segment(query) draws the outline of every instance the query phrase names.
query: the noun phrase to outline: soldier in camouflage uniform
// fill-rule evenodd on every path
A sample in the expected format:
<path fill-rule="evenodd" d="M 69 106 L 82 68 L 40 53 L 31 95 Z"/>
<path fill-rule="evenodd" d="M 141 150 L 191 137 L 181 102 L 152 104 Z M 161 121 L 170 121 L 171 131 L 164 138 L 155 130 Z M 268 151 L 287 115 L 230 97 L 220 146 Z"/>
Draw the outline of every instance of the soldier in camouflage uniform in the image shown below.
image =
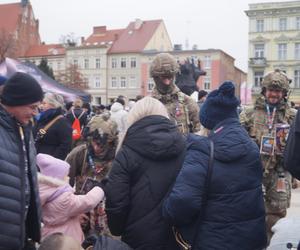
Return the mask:
<path fill-rule="evenodd" d="M 87 132 L 85 132 L 87 137 L 87 142 L 74 148 L 67 157 L 66 160 L 71 166 L 70 173 L 70 184 L 73 186 L 75 182 L 76 194 L 85 194 L 88 190 L 82 189 L 87 179 L 89 183 L 101 182 L 108 174 L 111 168 L 118 140 L 117 124 L 110 119 L 108 115 L 98 115 L 93 117 L 87 126 Z M 107 224 L 107 218 L 104 210 L 105 202 L 104 200 L 93 210 L 87 214 L 89 219 L 82 228 L 86 235 L 93 233 L 102 234 L 100 233 L 110 234 Z"/>
<path fill-rule="evenodd" d="M 171 120 L 177 124 L 180 131 L 185 134 L 191 132 L 198 132 L 200 129 L 199 114 L 199 109 L 196 102 L 190 97 L 181 92 L 178 87 L 174 84 L 174 80 L 175 76 L 179 69 L 179 67 L 176 61 L 173 56 L 167 53 L 161 53 L 156 56 L 153 61 L 150 68 L 150 75 L 154 78 L 155 86 L 151 96 L 159 100 L 164 104 L 168 111 Z"/>
<path fill-rule="evenodd" d="M 284 73 L 279 70 L 275 70 L 265 76 L 262 82 L 262 93 L 257 99 L 253 108 L 246 108 L 240 115 L 241 124 L 245 127 L 250 135 L 261 149 L 261 158 L 264 169 L 263 184 L 265 192 L 265 198 L 266 216 L 268 239 L 272 237 L 271 228 L 279 219 L 286 216 L 286 211 L 290 204 L 291 194 L 291 176 L 283 167 L 283 159 L 282 152 L 278 148 L 278 129 L 275 128 L 282 126 L 289 127 L 295 117 L 296 111 L 290 107 L 287 101 L 290 80 Z M 268 143 L 273 141 L 273 146 Z"/>

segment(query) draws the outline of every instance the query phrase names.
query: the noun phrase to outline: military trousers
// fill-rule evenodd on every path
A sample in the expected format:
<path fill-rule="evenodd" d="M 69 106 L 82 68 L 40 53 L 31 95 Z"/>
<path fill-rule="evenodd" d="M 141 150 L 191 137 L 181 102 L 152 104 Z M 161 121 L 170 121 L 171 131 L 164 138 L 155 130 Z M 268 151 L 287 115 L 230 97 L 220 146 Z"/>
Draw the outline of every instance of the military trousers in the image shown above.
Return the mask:
<path fill-rule="evenodd" d="M 269 173 L 264 173 L 263 182 L 264 191 L 264 195 L 266 214 L 266 222 L 268 238 L 269 242 L 273 234 L 272 229 L 273 225 L 280 219 L 286 216 L 287 209 L 290 205 L 291 197 L 291 175 L 286 171 L 279 173 L 276 169 L 272 169 L 267 172 Z M 284 177 L 284 187 L 278 188 L 278 179 L 280 178 L 280 174 Z"/>

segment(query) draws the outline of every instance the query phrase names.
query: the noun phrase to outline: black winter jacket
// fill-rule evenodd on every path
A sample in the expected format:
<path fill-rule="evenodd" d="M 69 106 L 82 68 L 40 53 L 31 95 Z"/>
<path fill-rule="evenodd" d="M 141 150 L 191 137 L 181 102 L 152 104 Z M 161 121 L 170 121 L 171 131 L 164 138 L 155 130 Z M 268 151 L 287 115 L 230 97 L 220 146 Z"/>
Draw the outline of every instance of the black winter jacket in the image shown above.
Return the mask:
<path fill-rule="evenodd" d="M 144 250 L 163 250 L 168 249 L 176 250 L 176 245 L 171 228 L 162 218 L 162 203 L 164 198 L 172 186 L 181 167 L 185 153 L 185 139 L 178 131 L 176 127 L 167 118 L 160 116 L 148 116 L 134 123 L 128 130 L 122 146 L 114 161 L 105 190 L 106 198 L 106 209 L 109 227 L 113 235 L 122 235 L 122 240 L 135 249 Z"/>
<path fill-rule="evenodd" d="M 39 197 L 38 193 L 37 174 L 35 158 L 36 153 L 31 134 L 31 128 L 25 128 L 25 138 L 27 150 L 29 153 L 29 160 L 30 166 L 28 172 L 29 183 L 31 188 L 30 198 L 30 203 L 27 218 L 24 218 L 25 206 L 25 165 L 21 139 L 19 133 L 17 122 L 0 106 L 0 179 L 0 250 L 18 250 L 22 249 L 26 237 L 38 242 L 40 239 L 40 226 L 41 214 Z"/>
<path fill-rule="evenodd" d="M 300 115 L 298 111 L 297 114 L 293 124 L 290 130 L 287 143 L 284 154 L 284 163 L 286 170 L 288 170 L 292 175 L 294 177 L 300 180 L 300 153 L 299 155 L 300 149 Z"/>
<path fill-rule="evenodd" d="M 62 117 L 57 120 L 48 130 L 43 138 L 36 141 L 35 145 L 36 147 L 37 153 L 41 153 L 48 154 L 59 159 L 64 160 L 71 149 L 72 141 L 72 128 L 71 126 L 65 117 Z M 43 117 L 38 121 L 36 123 L 33 129 L 34 138 L 36 138 L 37 134 L 40 129 L 45 127 L 48 123 L 56 117 L 62 113 L 60 108 L 50 115 Z"/>

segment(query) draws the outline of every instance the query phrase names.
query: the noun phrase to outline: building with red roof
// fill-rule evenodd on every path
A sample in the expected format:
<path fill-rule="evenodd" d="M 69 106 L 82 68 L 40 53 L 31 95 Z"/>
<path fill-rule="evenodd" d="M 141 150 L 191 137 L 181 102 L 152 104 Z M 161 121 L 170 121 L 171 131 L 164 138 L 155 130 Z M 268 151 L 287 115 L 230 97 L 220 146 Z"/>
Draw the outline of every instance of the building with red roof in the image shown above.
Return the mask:
<path fill-rule="evenodd" d="M 15 58 L 17 57 L 24 56 L 29 47 L 34 45 L 38 45 L 42 42 L 40 41 L 39 28 L 39 21 L 35 19 L 32 7 L 28 0 L 22 0 L 17 3 L 4 4 L 0 4 L 0 42 L 1 46 L 0 51 L 0 61 L 5 57 L 11 57 Z"/>
<path fill-rule="evenodd" d="M 188 58 L 201 61 L 202 68 L 207 72 L 206 76 L 200 77 L 197 83 L 199 88 L 209 91 L 218 87 L 220 83 L 226 80 L 231 80 L 236 82 L 239 90 L 240 84 L 246 80 L 246 73 L 235 67 L 234 63 L 235 59 L 223 51 L 218 49 L 199 50 L 195 47 L 191 50 L 183 50 L 182 46 L 174 45 L 174 49 L 163 20 L 144 20 L 137 19 L 129 23 L 127 27 L 123 29 L 109 29 L 105 26 L 94 26 L 92 32 L 85 40 L 82 36 L 80 44 L 71 46 L 65 46 L 57 44 L 45 45 L 36 45 L 29 48 L 22 60 L 30 60 L 38 64 L 43 57 L 48 59 L 48 63 L 52 68 L 56 75 L 65 70 L 70 64 L 77 65 L 81 73 L 89 85 L 89 89 L 85 90 L 91 94 L 93 104 L 108 104 L 114 100 L 118 95 L 125 95 L 128 99 L 133 99 L 138 95 L 148 95 L 151 93 L 154 83 L 149 74 L 150 65 L 155 55 L 161 52 L 167 52 L 172 54 L 179 62 Z"/>

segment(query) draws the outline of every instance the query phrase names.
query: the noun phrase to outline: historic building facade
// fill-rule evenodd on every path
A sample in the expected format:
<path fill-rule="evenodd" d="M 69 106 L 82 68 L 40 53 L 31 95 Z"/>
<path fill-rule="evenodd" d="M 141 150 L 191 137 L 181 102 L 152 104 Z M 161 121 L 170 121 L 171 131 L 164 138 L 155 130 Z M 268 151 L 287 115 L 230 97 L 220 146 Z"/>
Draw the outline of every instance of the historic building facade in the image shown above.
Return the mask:
<path fill-rule="evenodd" d="M 249 17 L 249 41 L 248 52 L 249 56 L 248 69 L 248 84 L 252 84 L 252 92 L 255 96 L 259 93 L 261 80 L 264 75 L 268 72 L 278 68 L 286 72 L 287 75 L 292 79 L 290 100 L 300 103 L 300 1 L 291 1 L 287 2 L 277 2 L 249 4 L 249 10 L 245 11 L 247 16 Z"/>
<path fill-rule="evenodd" d="M 237 85 L 237 95 L 239 95 L 239 88 L 241 84 L 246 78 L 246 73 L 235 67 L 234 63 L 235 59 L 223 51 L 218 49 L 200 50 L 196 49 L 190 50 L 182 50 L 180 46 L 174 46 L 174 49 L 163 20 L 144 20 L 137 19 L 129 23 L 126 28 L 110 30 L 105 26 L 95 26 L 91 35 L 86 38 L 81 38 L 81 42 L 75 46 L 68 46 L 59 44 L 41 45 L 36 45 L 29 48 L 24 56 L 20 57 L 21 61 L 29 60 L 37 65 L 39 64 L 42 58 L 46 58 L 50 67 L 52 67 L 55 76 L 59 76 L 63 72 L 71 65 L 77 65 L 79 70 L 89 87 L 86 91 L 92 95 L 92 104 L 109 104 L 120 94 L 128 97 L 128 99 L 133 99 L 138 95 L 148 95 L 151 93 L 154 83 L 149 74 L 150 65 L 155 55 L 161 52 L 167 52 L 173 54 L 178 61 L 189 59 L 200 60 L 202 69 L 207 72 L 206 76 L 202 76 L 197 83 L 200 89 L 204 89 L 208 91 L 212 90 L 218 87 L 223 81 L 228 80 L 234 81 Z"/>
<path fill-rule="evenodd" d="M 18 3 L 4 4 L 0 4 L 0 61 L 7 57 L 17 58 L 25 55 L 29 48 L 34 45 L 38 45 L 42 42 L 40 41 L 39 28 L 39 22 L 34 16 L 33 8 L 28 0 L 22 0 Z"/>

